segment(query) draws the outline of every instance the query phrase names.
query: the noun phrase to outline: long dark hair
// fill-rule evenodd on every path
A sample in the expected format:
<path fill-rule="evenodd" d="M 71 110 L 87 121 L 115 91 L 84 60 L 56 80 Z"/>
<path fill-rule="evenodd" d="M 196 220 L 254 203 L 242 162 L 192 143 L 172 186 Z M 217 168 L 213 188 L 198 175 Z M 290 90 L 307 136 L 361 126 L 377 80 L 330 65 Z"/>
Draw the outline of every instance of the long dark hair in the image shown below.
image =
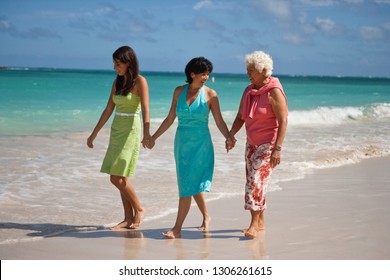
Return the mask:
<path fill-rule="evenodd" d="M 139 74 L 139 65 L 137 57 L 134 51 L 131 47 L 127 46 L 122 46 L 116 50 L 113 54 L 113 60 L 119 60 L 120 62 L 128 64 L 129 66 L 125 75 L 126 77 L 126 84 L 125 81 L 125 77 L 117 75 L 116 82 L 116 94 L 120 94 L 126 96 L 127 96 L 134 86 L 137 78 Z"/>
<path fill-rule="evenodd" d="M 206 72 L 211 73 L 213 69 L 213 66 L 211 62 L 207 59 L 203 57 L 198 57 L 191 59 L 188 63 L 185 68 L 185 72 L 187 80 L 185 81 L 191 84 L 193 80 L 191 76 L 191 72 L 192 73 L 198 74 Z"/>

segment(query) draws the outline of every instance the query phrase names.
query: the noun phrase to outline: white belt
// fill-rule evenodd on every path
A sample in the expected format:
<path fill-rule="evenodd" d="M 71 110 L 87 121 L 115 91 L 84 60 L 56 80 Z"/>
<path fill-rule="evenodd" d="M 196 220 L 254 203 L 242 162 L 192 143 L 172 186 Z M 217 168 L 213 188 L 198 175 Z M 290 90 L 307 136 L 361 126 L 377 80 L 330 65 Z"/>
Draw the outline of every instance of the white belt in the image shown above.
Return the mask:
<path fill-rule="evenodd" d="M 116 112 L 115 115 L 120 116 L 137 116 L 140 114 L 130 113 L 126 113 Z"/>

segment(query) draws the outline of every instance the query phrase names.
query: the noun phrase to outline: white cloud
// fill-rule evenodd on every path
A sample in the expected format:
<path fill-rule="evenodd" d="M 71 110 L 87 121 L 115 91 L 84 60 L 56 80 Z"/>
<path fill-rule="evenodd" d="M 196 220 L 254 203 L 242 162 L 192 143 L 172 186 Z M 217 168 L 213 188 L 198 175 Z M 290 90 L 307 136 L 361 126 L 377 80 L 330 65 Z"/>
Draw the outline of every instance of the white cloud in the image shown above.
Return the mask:
<path fill-rule="evenodd" d="M 317 25 L 322 31 L 327 32 L 331 32 L 335 29 L 336 25 L 336 24 L 333 20 L 326 18 L 321 18 L 317 17 L 316 19 L 316 23 Z"/>
<path fill-rule="evenodd" d="M 98 15 L 102 15 L 107 14 L 112 12 L 114 10 L 110 7 L 106 7 L 102 8 L 95 10 L 95 14 Z"/>
<path fill-rule="evenodd" d="M 193 10 L 199 10 L 203 8 L 211 7 L 213 5 L 212 1 L 208 0 L 203 0 L 199 2 L 198 2 L 193 6 Z"/>

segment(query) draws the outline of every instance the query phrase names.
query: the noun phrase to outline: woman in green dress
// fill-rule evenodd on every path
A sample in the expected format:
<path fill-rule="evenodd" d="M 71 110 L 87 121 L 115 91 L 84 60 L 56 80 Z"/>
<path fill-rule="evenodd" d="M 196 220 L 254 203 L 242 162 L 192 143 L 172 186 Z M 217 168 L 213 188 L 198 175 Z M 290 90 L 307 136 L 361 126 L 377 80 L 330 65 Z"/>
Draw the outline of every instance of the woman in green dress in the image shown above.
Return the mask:
<path fill-rule="evenodd" d="M 124 210 L 124 220 L 111 229 L 120 229 L 124 228 L 133 229 L 138 228 L 141 224 L 145 215 L 145 211 L 140 202 L 133 187 L 130 182 L 129 178 L 134 176 L 140 148 L 141 132 L 140 112 L 142 111 L 143 127 L 143 138 L 142 142 L 144 146 L 149 145 L 153 140 L 150 135 L 149 131 L 150 125 L 149 96 L 147 80 L 139 74 L 139 69 L 137 57 L 133 49 L 127 46 L 123 46 L 113 53 L 113 58 L 114 68 L 117 73 L 107 104 L 97 124 L 92 133 L 87 140 L 88 147 L 93 148 L 93 142 L 98 133 L 108 120 L 116 108 L 115 116 L 112 122 L 109 145 L 100 171 L 109 174 L 111 183 L 117 187 L 120 192 L 122 202 Z"/>
<path fill-rule="evenodd" d="M 179 202 L 177 218 L 174 227 L 170 230 L 162 234 L 168 238 L 175 238 L 180 236 L 183 223 L 190 209 L 192 197 L 194 198 L 203 216 L 203 221 L 199 229 L 206 231 L 210 221 L 203 192 L 209 192 L 212 180 L 214 167 L 214 150 L 208 124 L 210 110 L 215 120 L 217 127 L 226 139 L 228 138 L 228 129 L 225 122 L 222 117 L 217 94 L 214 90 L 205 85 L 212 70 L 212 63 L 203 57 L 199 57 L 191 60 L 187 65 L 185 71 L 188 84 L 176 87 L 174 91 L 171 107 L 168 115 L 157 130 L 153 136 L 154 141 L 160 136 L 172 125 L 177 115 L 178 119 L 178 127 L 175 135 L 174 150 L 174 154 L 176 165 L 176 170 L 179 192 Z"/>

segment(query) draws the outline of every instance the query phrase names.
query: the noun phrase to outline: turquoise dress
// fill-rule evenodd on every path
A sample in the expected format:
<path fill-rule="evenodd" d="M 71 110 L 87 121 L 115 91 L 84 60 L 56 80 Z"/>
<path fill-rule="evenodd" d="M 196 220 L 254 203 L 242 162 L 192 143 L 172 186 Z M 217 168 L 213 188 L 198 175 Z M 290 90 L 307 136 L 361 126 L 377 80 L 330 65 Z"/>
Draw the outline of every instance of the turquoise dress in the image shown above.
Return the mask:
<path fill-rule="evenodd" d="M 193 196 L 201 192 L 209 192 L 212 180 L 214 168 L 214 150 L 208 124 L 210 110 L 207 103 L 203 86 L 195 100 L 189 107 L 186 100 L 188 84 L 180 94 L 176 108 L 176 114 L 178 118 L 178 125 L 175 137 L 174 146 L 174 153 L 176 165 L 176 169 L 179 192 L 179 197 Z"/>

